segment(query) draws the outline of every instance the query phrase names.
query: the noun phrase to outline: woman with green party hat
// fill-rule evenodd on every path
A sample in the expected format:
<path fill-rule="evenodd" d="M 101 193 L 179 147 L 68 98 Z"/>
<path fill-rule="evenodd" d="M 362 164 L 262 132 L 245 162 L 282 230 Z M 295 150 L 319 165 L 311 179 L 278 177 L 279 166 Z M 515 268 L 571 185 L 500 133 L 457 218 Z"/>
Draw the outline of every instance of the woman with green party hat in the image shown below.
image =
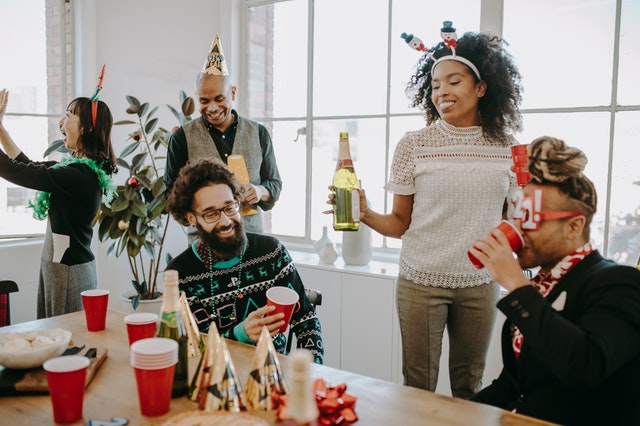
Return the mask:
<path fill-rule="evenodd" d="M 0 177 L 17 185 L 39 191 L 29 206 L 34 209 L 34 218 L 41 220 L 48 219 L 41 258 L 37 308 L 37 318 L 43 318 L 82 310 L 81 291 L 98 287 L 95 259 L 90 246 L 93 234 L 93 220 L 102 202 L 102 197 L 110 197 L 113 192 L 110 176 L 117 171 L 116 160 L 111 143 L 112 115 L 107 105 L 98 99 L 104 73 L 103 67 L 96 90 L 91 98 L 79 97 L 69 103 L 65 115 L 60 121 L 60 129 L 64 137 L 64 144 L 73 154 L 58 161 L 33 162 L 19 149 L 4 126 L 3 121 L 10 93 L 4 88 L 0 91 Z"/>

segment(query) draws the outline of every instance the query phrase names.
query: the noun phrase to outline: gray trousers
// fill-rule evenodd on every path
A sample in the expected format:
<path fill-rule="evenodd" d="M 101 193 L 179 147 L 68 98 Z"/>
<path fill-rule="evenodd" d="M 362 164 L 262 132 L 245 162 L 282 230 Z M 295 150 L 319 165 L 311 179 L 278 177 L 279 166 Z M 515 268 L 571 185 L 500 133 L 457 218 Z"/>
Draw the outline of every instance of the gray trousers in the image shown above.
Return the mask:
<path fill-rule="evenodd" d="M 402 277 L 398 277 L 397 286 L 397 304 L 402 342 L 403 375 L 405 385 L 435 391 L 437 384 L 442 345 L 443 333 L 446 327 L 449 338 L 449 372 L 452 396 L 468 399 L 480 390 L 489 344 L 497 313 L 496 305 L 499 297 L 499 286 L 493 282 L 475 287 L 455 289 L 432 287 L 414 283 Z"/>

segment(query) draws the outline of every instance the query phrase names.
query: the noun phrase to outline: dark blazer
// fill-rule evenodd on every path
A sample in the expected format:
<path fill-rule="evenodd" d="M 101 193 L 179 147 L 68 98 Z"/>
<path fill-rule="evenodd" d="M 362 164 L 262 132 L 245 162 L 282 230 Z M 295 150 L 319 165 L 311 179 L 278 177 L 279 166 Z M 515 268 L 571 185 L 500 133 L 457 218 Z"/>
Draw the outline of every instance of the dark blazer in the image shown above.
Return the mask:
<path fill-rule="evenodd" d="M 497 306 L 507 317 L 502 332 L 502 346 L 503 370 L 496 380 L 476 396 L 473 400 L 553 422 L 572 425 L 640 425 L 640 272 L 632 267 L 617 265 L 594 251 L 570 270 L 555 287 L 545 300 L 533 286 L 518 288 L 500 301 Z M 524 340 L 520 356 L 516 359 L 512 350 L 510 324 L 515 324 L 522 332 Z"/>

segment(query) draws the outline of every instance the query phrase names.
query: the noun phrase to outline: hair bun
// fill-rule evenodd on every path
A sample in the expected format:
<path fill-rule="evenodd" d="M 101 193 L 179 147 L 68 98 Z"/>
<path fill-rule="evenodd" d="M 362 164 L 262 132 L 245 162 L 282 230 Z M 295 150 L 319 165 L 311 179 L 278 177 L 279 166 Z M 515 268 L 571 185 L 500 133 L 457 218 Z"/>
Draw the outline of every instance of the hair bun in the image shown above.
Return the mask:
<path fill-rule="evenodd" d="M 548 136 L 543 136 L 536 139 L 529 144 L 529 171 L 536 182 L 548 182 L 561 183 L 568 179 L 583 177 L 582 176 L 588 160 L 584 152 L 577 148 L 568 146 L 563 140 Z"/>

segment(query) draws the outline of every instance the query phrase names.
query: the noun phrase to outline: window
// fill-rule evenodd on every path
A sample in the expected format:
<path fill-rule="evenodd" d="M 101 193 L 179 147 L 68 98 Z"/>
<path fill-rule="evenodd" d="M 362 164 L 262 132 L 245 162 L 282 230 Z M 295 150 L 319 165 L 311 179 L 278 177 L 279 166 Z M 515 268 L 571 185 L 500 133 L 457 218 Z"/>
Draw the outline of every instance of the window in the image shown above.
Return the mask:
<path fill-rule="evenodd" d="M 39 161 L 49 142 L 60 138 L 58 122 L 65 110 L 71 87 L 69 4 L 64 0 L 23 0 L 18 2 L 0 2 L 0 50 L 3 56 L 3 65 L 0 69 L 0 87 L 8 89 L 10 93 L 8 109 L 3 123 L 16 143 L 28 157 Z M 27 208 L 28 201 L 33 198 L 34 192 L 0 178 L 0 238 L 44 233 L 46 222 L 33 219 L 31 210 Z"/>
<path fill-rule="evenodd" d="M 401 32 L 413 33 L 429 44 L 436 43 L 442 20 L 452 20 L 459 34 L 502 24 L 502 34 L 523 75 L 524 97 L 522 108 L 525 129 L 515 137 L 523 144 L 548 133 L 584 150 L 590 160 L 586 172 L 598 187 L 599 207 L 592 227 L 592 238 L 605 255 L 623 263 L 634 264 L 640 253 L 640 177 L 640 152 L 636 147 L 640 131 L 640 84 L 634 74 L 640 62 L 640 4 L 633 0 L 606 0 L 595 2 L 544 0 L 534 3 L 511 0 L 464 0 L 435 3 L 381 0 L 247 1 L 247 32 L 249 36 L 247 97 L 249 116 L 265 124 L 271 132 L 284 184 L 282 195 L 271 215 L 271 232 L 289 239 L 318 240 L 323 226 L 331 226 L 331 216 L 322 214 L 336 160 L 338 132 L 349 131 L 355 167 L 375 211 L 389 212 L 392 198 L 383 190 L 395 146 L 405 131 L 424 127 L 422 112 L 410 109 L 403 89 L 419 56 L 400 39 Z M 374 246 L 397 248 L 401 242 L 374 233 Z M 340 235 L 334 232 L 329 238 L 340 243 Z"/>
<path fill-rule="evenodd" d="M 249 1 L 247 31 L 249 43 L 247 70 L 247 109 L 250 117 L 264 124 L 271 133 L 283 182 L 283 191 L 279 201 L 271 212 L 270 232 L 286 237 L 307 240 L 320 238 L 323 226 L 329 226 L 332 241 L 340 242 L 341 235 L 331 229 L 331 216 L 321 213 L 329 207 L 325 203 L 337 160 L 338 139 L 340 131 L 349 131 L 353 163 L 374 210 L 383 211 L 390 209 L 390 200 L 382 189 L 395 146 L 405 131 L 424 127 L 423 115 L 408 108 L 409 101 L 404 95 L 403 87 L 420 55 L 408 47 L 399 35 L 403 32 L 413 33 L 422 38 L 438 38 L 443 16 L 454 21 L 459 31 L 479 31 L 480 5 L 475 0 L 460 0 L 441 3 L 425 2 L 393 2 L 393 14 L 389 14 L 389 0 L 328 0 L 318 1 L 296 0 L 278 2 Z M 378 247 L 399 247 L 401 241 L 373 233 L 374 245 Z"/>
<path fill-rule="evenodd" d="M 637 142 L 640 135 L 640 86 L 633 72 L 640 64 L 640 3 L 632 0 L 605 0 L 597 2 L 543 0 L 534 4 L 515 0 L 504 0 L 504 38 L 511 43 L 511 50 L 523 75 L 524 97 L 522 108 L 524 119 L 524 132 L 516 137 L 524 144 L 544 134 L 558 137 L 584 150 L 589 160 L 585 173 L 594 181 L 598 194 L 598 211 L 592 225 L 592 239 L 605 255 L 621 263 L 634 265 L 640 254 L 640 173 L 638 169 L 640 158 Z"/>

